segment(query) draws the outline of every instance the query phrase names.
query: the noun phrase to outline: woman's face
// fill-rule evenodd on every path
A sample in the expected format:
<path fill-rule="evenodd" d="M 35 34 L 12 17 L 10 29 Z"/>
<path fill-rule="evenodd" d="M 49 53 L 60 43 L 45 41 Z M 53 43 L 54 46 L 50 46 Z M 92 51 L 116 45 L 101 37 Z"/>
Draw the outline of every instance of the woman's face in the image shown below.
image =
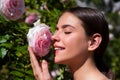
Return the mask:
<path fill-rule="evenodd" d="M 85 61 L 88 56 L 88 39 L 85 32 L 84 28 L 82 26 L 80 21 L 77 17 L 70 13 L 67 12 L 65 13 L 59 18 L 55 33 L 54 34 L 52 37 L 53 41 L 54 39 L 54 45 L 53 43 L 55 54 L 55 55 L 54 59 L 55 63 L 61 64 L 65 64 L 69 65 L 75 63 L 81 63 Z"/>

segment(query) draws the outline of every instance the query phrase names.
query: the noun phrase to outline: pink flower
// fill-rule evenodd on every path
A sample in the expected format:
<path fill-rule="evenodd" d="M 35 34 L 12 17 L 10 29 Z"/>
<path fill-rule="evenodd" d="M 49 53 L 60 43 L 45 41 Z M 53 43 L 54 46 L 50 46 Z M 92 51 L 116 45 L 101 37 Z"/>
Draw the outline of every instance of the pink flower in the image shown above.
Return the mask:
<path fill-rule="evenodd" d="M 0 14 L 7 20 L 16 20 L 20 18 L 25 11 L 25 5 L 24 0 L 0 0 Z"/>
<path fill-rule="evenodd" d="M 37 13 L 32 13 L 34 14 L 30 14 L 26 17 L 25 22 L 26 23 L 31 25 L 32 24 L 39 19 L 39 18 Z"/>
<path fill-rule="evenodd" d="M 34 28 L 29 29 L 29 31 L 27 35 L 29 46 L 32 47 L 32 48 L 34 52 L 37 56 L 42 57 L 48 54 L 50 49 L 51 41 L 51 37 L 52 35 L 49 29 L 50 29 L 48 26 L 43 23 L 38 25 L 33 27 Z"/>
<path fill-rule="evenodd" d="M 113 33 L 109 33 L 109 38 L 110 40 L 114 40 L 114 34 Z"/>
<path fill-rule="evenodd" d="M 51 71 L 52 78 L 53 77 L 57 77 L 59 74 L 59 70 L 56 69 L 56 70 Z"/>
<path fill-rule="evenodd" d="M 42 10 L 48 10 L 47 4 L 45 3 L 43 3 L 40 8 Z"/>

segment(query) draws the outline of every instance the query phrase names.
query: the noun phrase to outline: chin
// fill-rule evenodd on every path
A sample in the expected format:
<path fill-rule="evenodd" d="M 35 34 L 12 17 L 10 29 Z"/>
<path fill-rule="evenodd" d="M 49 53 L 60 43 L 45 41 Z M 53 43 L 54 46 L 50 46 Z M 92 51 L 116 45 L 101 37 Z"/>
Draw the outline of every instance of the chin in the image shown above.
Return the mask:
<path fill-rule="evenodd" d="M 63 62 L 61 60 L 54 58 L 54 62 L 57 64 L 61 64 Z"/>
<path fill-rule="evenodd" d="M 54 58 L 54 62 L 57 64 L 62 64 L 66 65 L 66 63 L 64 59 L 60 58 Z"/>

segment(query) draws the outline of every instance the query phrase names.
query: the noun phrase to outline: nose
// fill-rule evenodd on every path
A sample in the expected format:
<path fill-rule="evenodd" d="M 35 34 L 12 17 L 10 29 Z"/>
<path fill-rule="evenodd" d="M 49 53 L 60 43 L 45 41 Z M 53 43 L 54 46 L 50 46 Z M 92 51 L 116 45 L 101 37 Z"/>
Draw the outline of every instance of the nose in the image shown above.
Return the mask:
<path fill-rule="evenodd" d="M 54 33 L 51 38 L 52 38 L 52 41 L 53 43 L 60 40 L 58 33 Z"/>

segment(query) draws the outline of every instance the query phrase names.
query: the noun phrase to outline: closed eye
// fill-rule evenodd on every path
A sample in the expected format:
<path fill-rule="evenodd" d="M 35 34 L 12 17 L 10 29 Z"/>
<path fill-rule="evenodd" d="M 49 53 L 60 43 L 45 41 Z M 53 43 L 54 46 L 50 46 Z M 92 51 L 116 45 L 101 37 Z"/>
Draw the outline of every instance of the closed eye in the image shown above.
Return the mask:
<path fill-rule="evenodd" d="M 72 32 L 63 32 L 66 34 L 70 34 Z"/>

